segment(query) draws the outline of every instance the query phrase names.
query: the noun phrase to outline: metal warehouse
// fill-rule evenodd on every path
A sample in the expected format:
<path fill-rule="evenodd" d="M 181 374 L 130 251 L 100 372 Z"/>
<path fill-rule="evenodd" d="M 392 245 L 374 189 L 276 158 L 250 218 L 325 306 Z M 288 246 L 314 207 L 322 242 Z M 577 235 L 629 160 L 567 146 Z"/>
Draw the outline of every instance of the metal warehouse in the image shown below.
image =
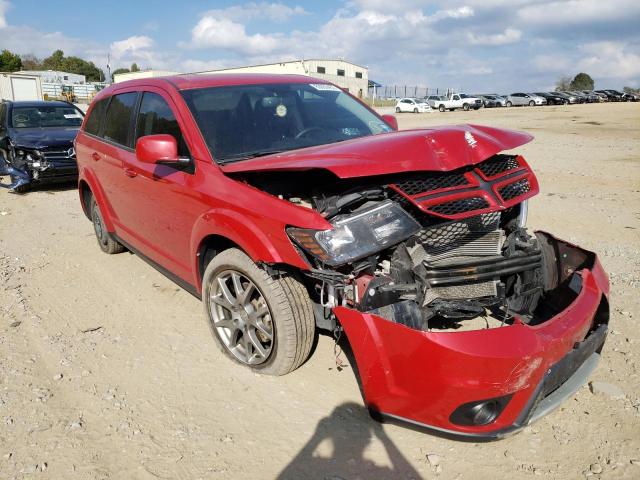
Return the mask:
<path fill-rule="evenodd" d="M 341 59 L 308 59 L 275 63 L 196 72 L 200 74 L 229 73 L 259 73 L 282 74 L 297 74 L 311 76 L 329 81 L 348 91 L 355 96 L 362 97 L 367 96 L 368 86 L 368 68 Z M 171 72 L 148 70 L 114 75 L 114 83 L 135 79 L 171 75 L 178 72 Z"/>

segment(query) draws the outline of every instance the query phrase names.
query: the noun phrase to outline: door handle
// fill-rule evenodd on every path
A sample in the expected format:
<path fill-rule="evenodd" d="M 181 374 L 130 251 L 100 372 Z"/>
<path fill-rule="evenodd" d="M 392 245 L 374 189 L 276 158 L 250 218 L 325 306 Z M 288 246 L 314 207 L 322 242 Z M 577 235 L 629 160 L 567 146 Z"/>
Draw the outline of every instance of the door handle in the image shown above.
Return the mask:
<path fill-rule="evenodd" d="M 134 169 L 130 168 L 124 168 L 124 174 L 129 177 L 132 178 L 136 177 L 137 176 L 137 172 Z"/>
<path fill-rule="evenodd" d="M 94 152 L 91 154 L 91 158 L 95 161 L 99 161 L 101 158 L 100 154 L 96 152 Z"/>

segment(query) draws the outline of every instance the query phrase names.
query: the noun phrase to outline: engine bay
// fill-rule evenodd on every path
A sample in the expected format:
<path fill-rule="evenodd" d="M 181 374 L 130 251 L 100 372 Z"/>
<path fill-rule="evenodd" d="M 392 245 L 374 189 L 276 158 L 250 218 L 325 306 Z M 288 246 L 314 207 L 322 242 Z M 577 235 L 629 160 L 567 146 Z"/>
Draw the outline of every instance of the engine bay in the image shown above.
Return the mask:
<path fill-rule="evenodd" d="M 447 172 L 422 172 L 348 179 L 338 179 L 329 172 L 320 170 L 252 174 L 242 173 L 241 180 L 259 189 L 304 208 L 313 209 L 333 224 L 333 230 L 321 231 L 290 228 L 286 231 L 311 267 L 305 274 L 308 280 L 308 289 L 317 307 L 318 327 L 335 328 L 330 309 L 341 304 L 422 331 L 493 328 L 512 324 L 515 319 L 528 324 L 539 321 L 535 312 L 545 289 L 545 261 L 539 238 L 526 231 L 527 202 L 538 190 L 537 182 L 527 164 L 519 156 L 498 154 L 478 164 Z"/>

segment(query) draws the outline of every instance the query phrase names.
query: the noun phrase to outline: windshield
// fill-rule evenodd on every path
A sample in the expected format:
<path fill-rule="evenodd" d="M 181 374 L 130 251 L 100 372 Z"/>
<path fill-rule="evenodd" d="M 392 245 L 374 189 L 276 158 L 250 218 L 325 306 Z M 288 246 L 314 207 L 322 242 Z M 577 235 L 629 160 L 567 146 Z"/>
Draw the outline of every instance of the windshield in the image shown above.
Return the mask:
<path fill-rule="evenodd" d="M 263 155 L 352 139 L 392 131 L 391 127 L 364 106 L 335 86 L 327 84 L 292 84 L 247 85 L 184 90 L 182 94 L 194 117 L 213 156 L 218 163 L 227 163 Z"/>
<path fill-rule="evenodd" d="M 39 106 L 19 107 L 13 107 L 11 117 L 11 127 L 16 128 L 36 128 L 59 127 L 78 127 L 82 124 L 83 116 L 81 112 L 72 106 L 59 106 L 37 105 Z"/>

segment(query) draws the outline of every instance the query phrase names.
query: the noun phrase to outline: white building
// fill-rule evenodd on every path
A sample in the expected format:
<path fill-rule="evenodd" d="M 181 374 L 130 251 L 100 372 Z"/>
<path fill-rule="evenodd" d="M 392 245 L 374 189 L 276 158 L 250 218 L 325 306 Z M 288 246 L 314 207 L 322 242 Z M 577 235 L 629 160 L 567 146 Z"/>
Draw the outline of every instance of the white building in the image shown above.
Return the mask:
<path fill-rule="evenodd" d="M 153 78 L 165 76 L 170 76 L 179 74 L 180 72 L 171 71 L 155 70 L 145 70 L 141 71 L 121 73 L 113 75 L 113 83 L 117 83 L 129 80 L 139 79 L 146 78 Z"/>
<path fill-rule="evenodd" d="M 363 97 L 367 95 L 368 89 L 368 68 L 343 60 L 335 59 L 307 59 L 269 64 L 223 69 L 201 72 L 196 72 L 201 74 L 222 73 L 260 73 L 283 74 L 301 74 L 329 81 L 356 96 Z"/>
<path fill-rule="evenodd" d="M 48 70 L 23 70 L 15 73 L 18 74 L 40 77 L 42 83 L 63 84 L 86 84 L 86 76 L 78 74 L 60 71 Z"/>
<path fill-rule="evenodd" d="M 339 59 L 308 59 L 268 64 L 195 72 L 199 74 L 234 73 L 258 73 L 281 74 L 294 74 L 305 75 L 329 81 L 356 96 L 363 97 L 367 95 L 368 89 L 368 68 Z M 114 75 L 114 83 L 133 79 L 157 77 L 171 75 L 175 75 L 177 72 L 151 70 Z"/>

